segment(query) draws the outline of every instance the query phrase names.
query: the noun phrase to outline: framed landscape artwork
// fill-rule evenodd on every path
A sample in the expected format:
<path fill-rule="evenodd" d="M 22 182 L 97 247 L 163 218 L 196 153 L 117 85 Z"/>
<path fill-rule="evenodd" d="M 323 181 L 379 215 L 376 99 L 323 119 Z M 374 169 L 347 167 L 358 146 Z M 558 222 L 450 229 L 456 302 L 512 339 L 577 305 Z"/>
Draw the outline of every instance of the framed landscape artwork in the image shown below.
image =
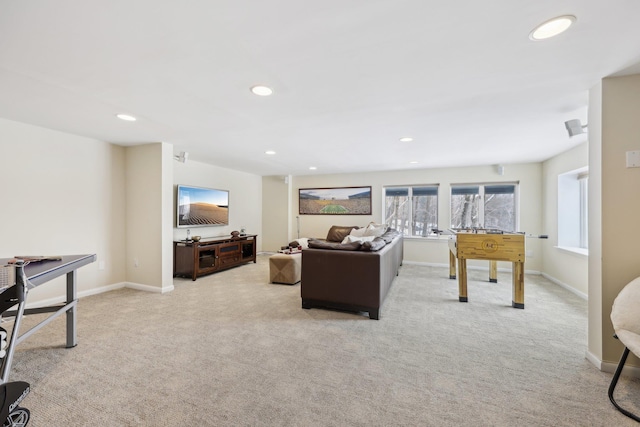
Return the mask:
<path fill-rule="evenodd" d="M 313 188 L 299 189 L 299 213 L 305 215 L 371 215 L 371 186 L 365 187 L 349 187 L 327 188 Z"/>

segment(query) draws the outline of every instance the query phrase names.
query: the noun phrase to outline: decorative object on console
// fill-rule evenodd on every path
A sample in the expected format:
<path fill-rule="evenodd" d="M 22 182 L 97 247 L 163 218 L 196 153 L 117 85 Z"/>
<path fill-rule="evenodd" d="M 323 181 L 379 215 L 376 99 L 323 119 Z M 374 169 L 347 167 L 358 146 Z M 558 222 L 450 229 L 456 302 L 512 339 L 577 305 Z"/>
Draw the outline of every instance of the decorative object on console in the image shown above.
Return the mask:
<path fill-rule="evenodd" d="M 177 208 L 177 228 L 225 225 L 229 225 L 229 191 L 207 188 L 182 185 L 177 185 L 177 191 L 176 202 Z"/>
<path fill-rule="evenodd" d="M 199 242 L 201 240 L 201 236 L 193 236 L 191 240 L 193 240 L 195 242 Z"/>
<path fill-rule="evenodd" d="M 231 234 L 232 237 L 238 237 L 240 234 L 240 232 L 238 231 L 232 231 Z"/>
<path fill-rule="evenodd" d="M 371 215 L 371 186 L 365 187 L 349 187 L 327 188 L 313 188 L 299 189 L 299 213 L 307 215 Z"/>

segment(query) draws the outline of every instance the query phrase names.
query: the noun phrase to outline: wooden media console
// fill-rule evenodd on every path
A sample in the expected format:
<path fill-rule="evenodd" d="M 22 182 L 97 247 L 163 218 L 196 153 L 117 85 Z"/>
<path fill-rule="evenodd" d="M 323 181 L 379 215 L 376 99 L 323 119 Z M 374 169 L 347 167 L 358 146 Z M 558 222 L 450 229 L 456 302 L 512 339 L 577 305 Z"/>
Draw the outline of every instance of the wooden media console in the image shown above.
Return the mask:
<path fill-rule="evenodd" d="M 237 237 L 216 237 L 203 239 L 197 242 L 192 240 L 187 241 L 183 240 L 174 242 L 174 276 L 191 277 L 194 282 L 198 277 L 250 262 L 256 262 L 257 235 L 241 235 Z"/>

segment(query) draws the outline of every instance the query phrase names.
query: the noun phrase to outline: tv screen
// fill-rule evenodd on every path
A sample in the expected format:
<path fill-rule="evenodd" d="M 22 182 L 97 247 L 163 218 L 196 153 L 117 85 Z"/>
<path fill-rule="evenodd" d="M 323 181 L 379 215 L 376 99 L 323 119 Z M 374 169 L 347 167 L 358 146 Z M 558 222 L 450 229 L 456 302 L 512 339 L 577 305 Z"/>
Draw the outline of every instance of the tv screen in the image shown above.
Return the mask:
<path fill-rule="evenodd" d="M 182 185 L 177 185 L 177 227 L 193 227 L 204 226 L 229 225 L 229 191 L 214 189 L 197 187 Z"/>

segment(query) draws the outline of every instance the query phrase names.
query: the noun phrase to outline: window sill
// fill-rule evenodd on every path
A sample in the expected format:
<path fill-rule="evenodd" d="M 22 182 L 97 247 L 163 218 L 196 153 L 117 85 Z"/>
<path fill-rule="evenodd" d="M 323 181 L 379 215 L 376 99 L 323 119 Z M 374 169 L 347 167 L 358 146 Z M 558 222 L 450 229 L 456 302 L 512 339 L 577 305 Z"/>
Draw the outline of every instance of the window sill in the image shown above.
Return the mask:
<path fill-rule="evenodd" d="M 556 248 L 564 252 L 565 252 L 582 257 L 588 257 L 589 254 L 588 249 L 575 247 L 571 247 L 553 246 Z"/>

